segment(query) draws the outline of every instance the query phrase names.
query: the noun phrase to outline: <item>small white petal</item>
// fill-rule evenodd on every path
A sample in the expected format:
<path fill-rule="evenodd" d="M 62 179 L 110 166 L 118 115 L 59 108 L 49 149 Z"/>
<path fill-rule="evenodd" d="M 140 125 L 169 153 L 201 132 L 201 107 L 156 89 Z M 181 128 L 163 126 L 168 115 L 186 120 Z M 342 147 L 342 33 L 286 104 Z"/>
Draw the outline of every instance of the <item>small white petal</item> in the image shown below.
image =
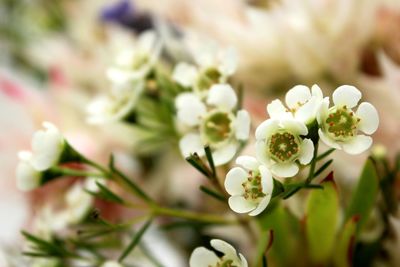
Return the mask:
<path fill-rule="evenodd" d="M 230 207 L 234 212 L 239 213 L 247 213 L 255 209 L 256 208 L 256 204 L 253 202 L 247 200 L 242 196 L 231 196 L 228 201 L 228 203 Z"/>
<path fill-rule="evenodd" d="M 199 124 L 202 116 L 206 113 L 206 107 L 203 103 L 195 94 L 191 93 L 183 93 L 178 96 L 175 101 L 175 104 L 177 108 L 177 116 L 180 121 L 189 126 L 195 126 Z"/>
<path fill-rule="evenodd" d="M 246 259 L 240 252 L 239 255 L 241 262 L 241 266 L 239 267 L 248 267 L 248 264 Z"/>
<path fill-rule="evenodd" d="M 317 109 L 317 121 L 319 125 L 324 124 L 326 120 L 329 114 L 328 115 L 329 109 L 329 97 L 325 97 L 319 104 L 318 108 Z"/>
<path fill-rule="evenodd" d="M 238 256 L 236 250 L 233 246 L 226 242 L 222 240 L 218 239 L 212 239 L 210 242 L 211 246 L 216 250 L 224 254 L 225 257 L 234 261 L 236 261 L 238 260 Z"/>
<path fill-rule="evenodd" d="M 316 115 L 317 110 L 320 103 L 315 96 L 312 96 L 307 102 L 296 110 L 295 115 L 295 119 L 304 123 L 307 124 L 314 120 Z"/>
<path fill-rule="evenodd" d="M 227 173 L 226 178 L 224 184 L 226 191 L 231 195 L 240 195 L 244 194 L 244 188 L 241 184 L 247 180 L 248 173 L 243 169 L 239 167 L 234 167 Z"/>
<path fill-rule="evenodd" d="M 190 257 L 189 263 L 190 267 L 199 267 L 214 266 L 219 262 L 219 258 L 215 255 L 215 253 L 203 247 L 197 247 L 192 253 Z"/>
<path fill-rule="evenodd" d="M 205 152 L 204 151 L 204 146 L 201 140 L 200 135 L 192 133 L 189 133 L 181 138 L 179 142 L 180 151 L 185 158 L 196 152 L 199 156 L 203 156 Z"/>
<path fill-rule="evenodd" d="M 273 185 L 273 180 L 272 175 L 268 168 L 265 166 L 261 165 L 259 168 L 261 176 L 261 178 L 262 192 L 268 195 L 268 194 L 272 194 L 274 183 Z"/>
<path fill-rule="evenodd" d="M 236 159 L 236 163 L 239 165 L 243 166 L 245 169 L 250 170 L 256 170 L 260 165 L 260 164 L 257 160 L 257 159 L 251 156 L 240 156 Z"/>
<path fill-rule="evenodd" d="M 18 165 L 17 164 L 16 174 L 16 178 L 17 188 L 22 191 L 29 191 L 34 189 L 40 186 L 41 180 L 41 173 L 34 169 L 34 168 L 30 163 L 29 161 L 20 161 Z"/>
<path fill-rule="evenodd" d="M 152 30 L 148 30 L 140 34 L 140 35 L 137 41 L 137 47 L 143 52 L 147 52 L 150 54 L 154 48 L 157 42 L 157 36 L 156 32 Z"/>
<path fill-rule="evenodd" d="M 172 76 L 173 80 L 177 82 L 181 85 L 185 87 L 189 87 L 193 86 L 194 83 L 198 74 L 198 72 L 195 66 L 182 62 L 177 65 L 174 69 Z"/>
<path fill-rule="evenodd" d="M 341 146 L 333 140 L 328 136 L 320 129 L 319 128 L 318 133 L 320 138 L 326 145 L 336 149 L 341 149 Z"/>
<path fill-rule="evenodd" d="M 122 267 L 124 266 L 115 261 L 108 261 L 104 263 L 100 266 L 103 267 Z"/>
<path fill-rule="evenodd" d="M 215 166 L 219 166 L 227 163 L 234 157 L 237 151 L 238 146 L 239 145 L 235 143 L 231 143 L 215 150 L 212 154 L 214 161 Z"/>
<path fill-rule="evenodd" d="M 349 109 L 355 107 L 361 98 L 362 94 L 361 93 L 356 87 L 348 85 L 342 85 L 335 90 L 332 95 L 333 101 L 336 106 L 342 106 L 346 105 Z"/>
<path fill-rule="evenodd" d="M 276 131 L 279 129 L 279 120 L 269 119 L 260 124 L 256 129 L 255 135 L 257 140 L 261 140 L 265 139 L 271 135 Z"/>
<path fill-rule="evenodd" d="M 303 135 L 307 135 L 308 131 L 308 130 L 304 123 L 301 122 L 293 119 L 284 119 L 286 120 L 282 120 L 281 123 L 282 127 L 290 131 L 294 134 Z"/>
<path fill-rule="evenodd" d="M 377 130 L 379 123 L 379 118 L 378 113 L 374 106 L 367 102 L 362 102 L 359 106 L 356 113 L 357 117 L 360 118 L 359 127 L 360 130 L 367 134 L 371 134 L 375 132 Z"/>
<path fill-rule="evenodd" d="M 285 178 L 288 177 L 292 177 L 296 175 L 298 173 L 299 169 L 296 163 L 292 163 L 280 164 L 278 163 L 271 166 L 271 171 L 274 175 Z"/>
<path fill-rule="evenodd" d="M 264 140 L 261 140 L 256 142 L 256 156 L 258 160 L 259 161 L 264 164 L 268 166 L 269 166 L 272 164 L 272 160 L 267 152 L 268 149 L 266 145 Z"/>
<path fill-rule="evenodd" d="M 218 51 L 218 45 L 214 42 L 210 41 L 200 45 L 195 53 L 195 58 L 194 58 L 197 64 L 201 66 L 203 68 L 213 67 L 216 63 Z"/>
<path fill-rule="evenodd" d="M 343 144 L 343 150 L 348 153 L 353 155 L 362 153 L 370 147 L 372 143 L 372 138 L 369 136 L 362 135 L 358 135 L 351 140 L 344 143 Z"/>
<path fill-rule="evenodd" d="M 309 139 L 304 139 L 301 144 L 300 150 L 300 154 L 299 159 L 300 163 L 304 165 L 308 164 L 312 159 L 313 158 L 314 148 L 313 142 Z"/>
<path fill-rule="evenodd" d="M 260 214 L 261 212 L 265 210 L 269 203 L 271 199 L 271 194 L 269 194 L 263 198 L 255 209 L 248 214 L 251 216 L 256 216 Z"/>
<path fill-rule="evenodd" d="M 221 52 L 220 64 L 219 65 L 218 69 L 220 73 L 224 76 L 230 76 L 236 71 L 238 62 L 238 58 L 237 51 L 232 47 L 229 48 Z"/>
<path fill-rule="evenodd" d="M 302 85 L 296 85 L 286 93 L 285 100 L 286 103 L 289 108 L 295 108 L 301 104 L 302 104 L 308 101 L 311 97 L 310 89 L 306 86 Z"/>
<path fill-rule="evenodd" d="M 231 110 L 236 106 L 237 102 L 237 98 L 236 94 L 230 85 L 226 84 L 214 84 L 210 89 L 208 93 L 207 103 L 215 106 L 225 110 Z"/>
<path fill-rule="evenodd" d="M 266 108 L 269 115 L 271 119 L 280 119 L 284 118 L 291 117 L 291 115 L 287 110 L 279 99 L 277 99 L 268 104 Z"/>
<path fill-rule="evenodd" d="M 323 98 L 323 94 L 321 89 L 318 85 L 314 84 L 311 89 L 311 93 L 313 97 L 314 95 L 317 99 L 322 100 Z"/>
<path fill-rule="evenodd" d="M 250 125 L 251 121 L 249 113 L 245 110 L 239 110 L 236 115 L 235 125 L 236 129 L 235 135 L 238 140 L 247 140 L 249 136 L 250 129 Z"/>

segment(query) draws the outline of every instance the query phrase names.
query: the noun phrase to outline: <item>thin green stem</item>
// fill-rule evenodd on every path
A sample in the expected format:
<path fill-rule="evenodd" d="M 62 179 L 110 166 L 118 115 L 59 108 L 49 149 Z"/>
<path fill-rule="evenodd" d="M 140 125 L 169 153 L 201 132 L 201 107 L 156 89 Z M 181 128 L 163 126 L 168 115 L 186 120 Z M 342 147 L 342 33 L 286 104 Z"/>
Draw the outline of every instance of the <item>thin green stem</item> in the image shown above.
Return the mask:
<path fill-rule="evenodd" d="M 68 176 L 72 176 L 93 177 L 104 177 L 104 174 L 102 173 L 97 173 L 74 169 L 66 168 L 53 167 L 54 170 L 57 171 L 61 172 L 64 175 Z"/>
<path fill-rule="evenodd" d="M 317 160 L 318 150 L 318 143 L 319 145 L 318 141 L 314 146 L 314 150 L 313 157 L 309 171 L 308 178 L 307 176 L 306 182 L 307 184 L 311 183 L 312 179 L 314 178 L 314 174 Z"/>

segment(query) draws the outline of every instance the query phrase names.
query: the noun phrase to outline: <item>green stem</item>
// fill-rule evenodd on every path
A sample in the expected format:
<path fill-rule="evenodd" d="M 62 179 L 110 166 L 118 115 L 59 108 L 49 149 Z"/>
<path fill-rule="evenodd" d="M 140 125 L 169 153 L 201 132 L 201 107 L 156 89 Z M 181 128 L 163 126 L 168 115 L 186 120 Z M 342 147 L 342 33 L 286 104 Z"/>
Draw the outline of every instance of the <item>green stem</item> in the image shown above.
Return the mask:
<path fill-rule="evenodd" d="M 178 210 L 167 208 L 155 206 L 153 206 L 153 210 L 154 214 L 162 216 L 166 216 L 180 218 L 185 219 L 202 222 L 204 223 L 223 224 L 233 224 L 238 223 L 238 220 L 232 219 L 226 219 L 220 216 L 201 213 L 192 212 L 183 210 Z"/>
<path fill-rule="evenodd" d="M 318 143 L 317 141 L 315 145 L 314 143 L 314 150 L 313 157 L 309 171 L 309 172 L 308 176 L 306 180 L 306 184 L 307 184 L 311 183 L 312 179 L 313 179 L 316 165 L 318 152 Z"/>
<path fill-rule="evenodd" d="M 104 174 L 102 173 L 86 172 L 88 171 L 73 169 L 65 168 L 53 167 L 54 170 L 59 172 L 66 176 L 70 176 L 91 177 L 104 177 Z"/>

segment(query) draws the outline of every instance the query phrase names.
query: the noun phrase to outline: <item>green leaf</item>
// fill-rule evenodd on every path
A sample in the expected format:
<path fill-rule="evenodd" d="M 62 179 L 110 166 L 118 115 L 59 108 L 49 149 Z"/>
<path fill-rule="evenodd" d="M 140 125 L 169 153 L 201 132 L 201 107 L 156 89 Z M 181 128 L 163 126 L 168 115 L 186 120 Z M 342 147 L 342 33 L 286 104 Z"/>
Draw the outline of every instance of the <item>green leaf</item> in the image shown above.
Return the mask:
<path fill-rule="evenodd" d="M 200 190 L 205 193 L 219 201 L 226 203 L 227 199 L 222 195 L 217 192 L 215 192 L 215 191 L 204 186 L 200 186 Z"/>
<path fill-rule="evenodd" d="M 343 228 L 340 232 L 335 248 L 335 255 L 333 261 L 335 267 L 348 267 L 352 266 L 353 246 L 354 246 L 355 236 L 358 220 L 359 222 L 359 216 L 355 215 L 347 221 Z"/>
<path fill-rule="evenodd" d="M 335 150 L 336 149 L 333 148 L 329 149 L 323 153 L 319 155 L 316 159 L 316 161 L 319 161 L 330 155 L 331 153 L 335 151 Z"/>
<path fill-rule="evenodd" d="M 379 179 L 377 175 L 375 167 L 370 157 L 366 162 L 359 178 L 358 184 L 355 190 L 352 195 L 351 201 L 346 211 L 345 219 L 348 220 L 352 217 L 356 215 L 360 215 L 360 221 L 357 227 L 357 233 L 368 219 L 370 213 L 376 201 L 378 193 L 379 187 Z"/>
<path fill-rule="evenodd" d="M 323 180 L 321 184 L 324 188 L 323 190 L 313 190 L 310 194 L 308 198 L 306 212 L 306 236 L 311 260 L 315 263 L 323 263 L 327 261 L 331 255 L 334 247 L 334 243 L 336 235 L 336 224 L 338 217 L 339 206 L 338 193 L 333 178 L 333 174 L 332 172 Z"/>
<path fill-rule="evenodd" d="M 209 166 L 211 169 L 213 177 L 217 176 L 216 175 L 216 171 L 213 158 L 211 150 L 209 146 L 208 146 L 204 147 L 204 148 L 206 156 Z"/>
<path fill-rule="evenodd" d="M 330 165 L 333 161 L 333 159 L 331 159 L 329 160 L 322 165 L 314 174 L 313 177 L 316 177 L 323 172 L 326 168 L 330 166 Z"/>
<path fill-rule="evenodd" d="M 197 153 L 193 153 L 195 154 L 191 154 L 188 158 L 187 156 L 186 161 L 190 164 L 201 173 L 208 178 L 209 178 L 213 177 L 211 172 L 208 168 L 200 158 Z"/>
<path fill-rule="evenodd" d="M 99 189 L 99 192 L 94 192 L 87 190 L 85 191 L 92 195 L 96 197 L 110 202 L 114 202 L 120 204 L 124 203 L 124 200 L 111 191 L 106 187 L 100 183 L 96 181 L 96 184 Z"/>
<path fill-rule="evenodd" d="M 256 262 L 255 266 L 260 266 L 261 262 L 265 267 L 267 263 L 266 258 L 266 252 L 271 248 L 274 239 L 273 230 L 268 230 L 270 231 L 263 231 L 259 237 L 257 247 L 257 251 Z"/>
<path fill-rule="evenodd" d="M 118 262 L 122 262 L 136 246 L 140 241 L 143 235 L 146 231 L 150 225 L 152 221 L 152 218 L 150 218 L 134 236 L 131 242 L 128 246 L 123 252 L 120 257 L 119 256 Z"/>

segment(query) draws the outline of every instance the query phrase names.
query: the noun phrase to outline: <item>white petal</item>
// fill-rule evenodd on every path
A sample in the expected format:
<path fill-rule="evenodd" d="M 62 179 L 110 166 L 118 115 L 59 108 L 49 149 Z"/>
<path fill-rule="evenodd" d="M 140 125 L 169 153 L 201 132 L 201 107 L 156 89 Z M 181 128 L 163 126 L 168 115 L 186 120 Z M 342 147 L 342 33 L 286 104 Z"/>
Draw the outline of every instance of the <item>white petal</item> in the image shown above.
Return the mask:
<path fill-rule="evenodd" d="M 291 117 L 291 115 L 287 110 L 279 99 L 277 99 L 268 104 L 267 107 L 267 112 L 269 115 L 271 119 L 279 119 Z"/>
<path fill-rule="evenodd" d="M 224 254 L 225 257 L 232 260 L 237 261 L 238 259 L 237 253 L 235 248 L 233 246 L 226 242 L 222 240 L 218 239 L 212 239 L 210 242 L 211 246 L 216 250 Z"/>
<path fill-rule="evenodd" d="M 295 115 L 295 119 L 302 122 L 306 124 L 310 123 L 314 120 L 316 115 L 317 109 L 320 103 L 315 96 L 312 96 L 307 103 L 306 103 L 297 109 Z"/>
<path fill-rule="evenodd" d="M 333 101 L 336 106 L 342 106 L 346 105 L 349 109 L 355 107 L 361 98 L 362 94 L 361 93 L 356 87 L 348 85 L 342 85 L 335 90 L 332 95 Z"/>
<path fill-rule="evenodd" d="M 39 171 L 45 170 L 51 167 L 57 163 L 61 154 L 63 150 L 64 144 L 64 140 L 62 135 L 55 126 L 48 126 L 52 124 L 45 124 L 44 126 L 47 128 L 46 131 L 40 130 L 36 132 L 33 136 L 32 141 L 32 150 L 33 154 L 32 159 L 32 163 L 33 167 Z"/>
<path fill-rule="evenodd" d="M 259 167 L 260 163 L 257 160 L 257 159 L 251 156 L 240 156 L 236 159 L 236 163 L 239 165 L 243 166 L 245 169 L 250 170 L 255 170 Z"/>
<path fill-rule="evenodd" d="M 216 59 L 218 52 L 218 46 L 215 42 L 211 41 L 210 41 L 200 45 L 194 55 L 195 55 L 195 62 L 203 68 L 213 67 L 216 63 Z"/>
<path fill-rule="evenodd" d="M 302 85 L 296 85 L 286 93 L 285 100 L 286 103 L 289 108 L 295 108 L 301 104 L 302 104 L 309 100 L 311 97 L 310 89 L 306 86 Z"/>
<path fill-rule="evenodd" d="M 379 118 L 378 113 L 374 106 L 367 102 L 364 102 L 360 104 L 356 113 L 357 117 L 360 118 L 359 127 L 360 130 L 367 134 L 371 134 L 375 132 L 377 130 L 379 123 Z"/>
<path fill-rule="evenodd" d="M 321 100 L 323 99 L 323 95 L 322 91 L 318 85 L 314 84 L 311 89 L 311 93 L 313 97 L 314 95 L 317 99 Z"/>
<path fill-rule="evenodd" d="M 273 180 L 272 175 L 268 168 L 265 166 L 261 165 L 259 168 L 261 176 L 261 178 L 262 192 L 268 195 L 268 194 L 272 194 L 273 188 Z"/>
<path fill-rule="evenodd" d="M 271 171 L 274 175 L 285 178 L 288 177 L 292 177 L 296 175 L 298 173 L 299 169 L 296 163 L 291 163 L 281 164 L 277 163 L 271 166 Z"/>
<path fill-rule="evenodd" d="M 140 34 L 140 35 L 137 41 L 137 45 L 138 49 L 140 49 L 141 52 L 146 52 L 150 54 L 155 47 L 157 42 L 157 36 L 156 32 L 152 30 L 148 30 Z"/>
<path fill-rule="evenodd" d="M 234 143 L 230 143 L 223 147 L 215 150 L 212 154 L 214 161 L 215 166 L 219 166 L 227 163 L 234 157 L 237 151 L 238 145 Z"/>
<path fill-rule="evenodd" d="M 307 135 L 308 131 L 308 130 L 304 123 L 301 122 L 293 119 L 284 119 L 286 120 L 282 120 L 281 123 L 282 127 L 290 131 L 294 134 L 303 135 Z"/>
<path fill-rule="evenodd" d="M 309 139 L 304 139 L 302 142 L 300 149 L 300 153 L 299 160 L 301 164 L 305 165 L 309 163 L 312 160 L 314 151 L 314 147 L 313 142 Z"/>
<path fill-rule="evenodd" d="M 241 184 L 247 180 L 248 173 L 243 169 L 239 167 L 234 167 L 227 173 L 226 178 L 224 184 L 226 191 L 231 195 L 240 195 L 244 194 L 244 188 Z"/>
<path fill-rule="evenodd" d="M 215 253 L 203 247 L 197 247 L 192 253 L 190 257 L 189 263 L 190 267 L 201 267 L 214 266 L 218 263 L 219 259 L 215 254 Z"/>
<path fill-rule="evenodd" d="M 353 155 L 362 153 L 370 147 L 372 143 L 372 138 L 369 136 L 362 135 L 358 135 L 349 141 L 344 143 L 343 146 L 343 150 L 348 153 Z"/>
<path fill-rule="evenodd" d="M 208 93 L 207 103 L 211 105 L 213 105 L 225 110 L 231 110 L 236 106 L 237 102 L 237 97 L 235 92 L 230 85 L 226 84 L 214 84 L 210 89 Z"/>
<path fill-rule="evenodd" d="M 177 116 L 180 121 L 189 126 L 195 126 L 199 124 L 202 116 L 206 113 L 206 107 L 196 95 L 192 93 L 183 93 L 178 96 L 175 101 L 175 104 L 177 108 Z"/>
<path fill-rule="evenodd" d="M 194 83 L 198 74 L 196 67 L 190 64 L 189 64 L 182 62 L 177 65 L 174 69 L 172 76 L 173 80 L 177 82 L 181 85 L 185 87 L 189 87 L 193 86 Z"/>
<path fill-rule="evenodd" d="M 265 210 L 269 203 L 271 198 L 271 194 L 269 194 L 263 198 L 255 209 L 248 214 L 251 216 L 256 216 L 260 214 L 261 212 Z"/>
<path fill-rule="evenodd" d="M 246 259 L 240 252 L 239 255 L 241 262 L 241 266 L 239 267 L 248 267 L 248 264 Z"/>
<path fill-rule="evenodd" d="M 239 140 L 247 140 L 249 136 L 250 129 L 250 125 L 251 121 L 249 113 L 245 110 L 239 110 L 236 115 L 235 125 L 236 129 L 236 138 Z"/>
<path fill-rule="evenodd" d="M 262 140 L 267 138 L 279 129 L 279 120 L 269 119 L 260 124 L 256 129 L 255 135 L 257 140 Z"/>
<path fill-rule="evenodd" d="M 17 164 L 16 174 L 16 178 L 17 188 L 22 191 L 27 191 L 32 190 L 40 186 L 41 180 L 41 173 L 35 170 L 31 164 L 27 161 L 20 161 L 18 165 Z"/>
<path fill-rule="evenodd" d="M 319 128 L 318 133 L 320 138 L 326 145 L 336 149 L 341 149 L 341 146 L 333 140 L 328 136 L 320 129 Z"/>
<path fill-rule="evenodd" d="M 222 51 L 221 55 L 220 62 L 218 69 L 220 73 L 224 76 L 230 76 L 236 71 L 238 62 L 238 58 L 237 51 L 232 47 L 231 47 L 227 49 L 223 51 Z"/>
<path fill-rule="evenodd" d="M 270 166 L 272 162 L 272 160 L 267 152 L 268 149 L 266 144 L 264 140 L 261 140 L 256 142 L 256 154 L 257 160 L 264 164 L 268 166 Z"/>
<path fill-rule="evenodd" d="M 256 208 L 256 204 L 253 202 L 247 200 L 242 196 L 231 196 L 228 201 L 228 203 L 230 207 L 234 212 L 239 213 L 246 213 L 251 211 L 255 209 Z"/>
<path fill-rule="evenodd" d="M 329 97 L 325 97 L 322 101 L 322 102 L 319 103 L 319 107 L 317 109 L 317 121 L 319 125 L 322 125 L 324 122 L 325 124 L 326 118 L 327 118 L 329 114 L 328 115 L 329 107 Z"/>
<path fill-rule="evenodd" d="M 122 267 L 124 266 L 115 261 L 108 261 L 104 263 L 100 266 L 103 267 Z"/>
<path fill-rule="evenodd" d="M 180 151 L 185 158 L 196 152 L 199 156 L 203 156 L 205 152 L 204 151 L 204 146 L 201 140 L 200 135 L 191 133 L 189 133 L 181 138 L 179 142 Z"/>

